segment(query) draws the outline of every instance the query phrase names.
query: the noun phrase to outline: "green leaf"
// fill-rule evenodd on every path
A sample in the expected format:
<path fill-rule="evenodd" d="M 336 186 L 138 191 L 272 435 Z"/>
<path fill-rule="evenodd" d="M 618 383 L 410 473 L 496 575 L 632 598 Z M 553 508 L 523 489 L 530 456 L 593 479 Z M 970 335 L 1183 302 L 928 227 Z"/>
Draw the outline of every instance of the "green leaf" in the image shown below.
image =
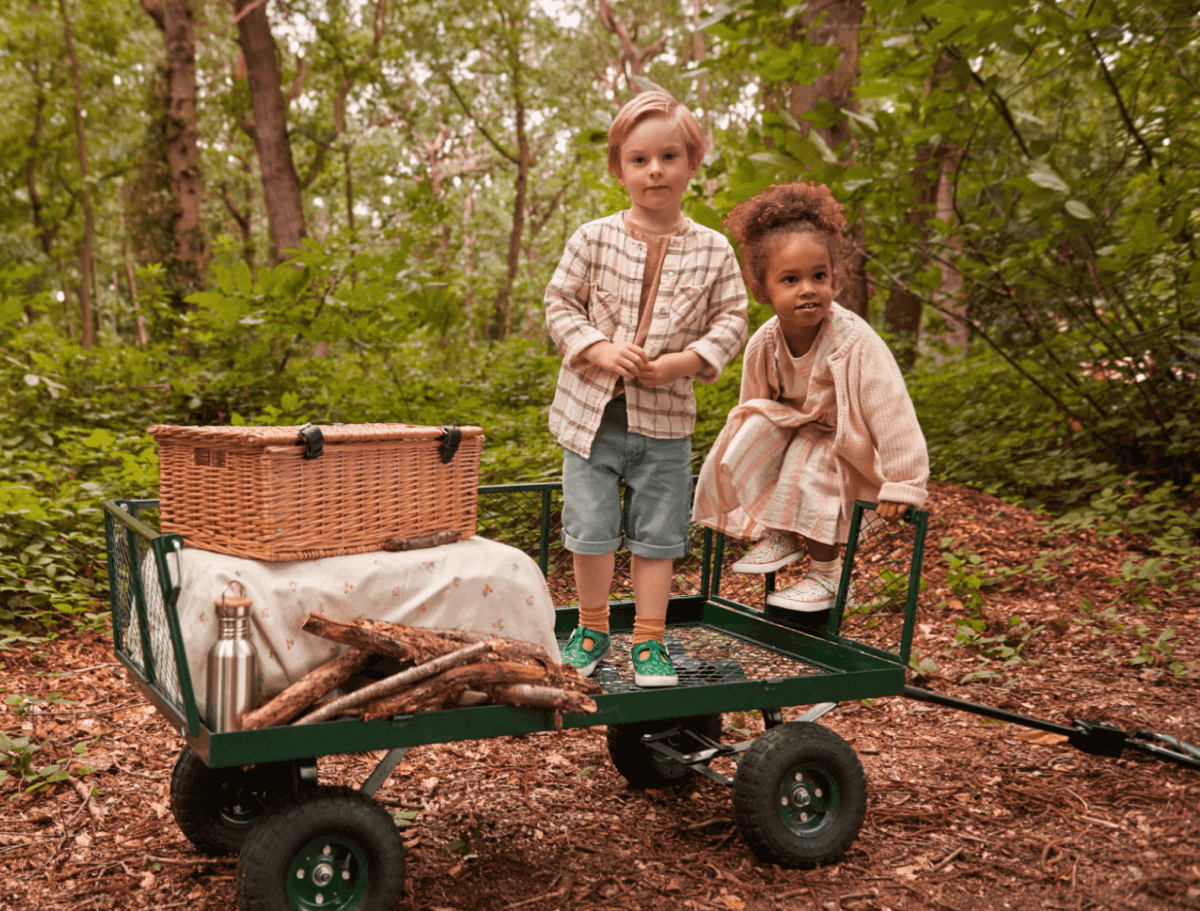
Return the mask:
<path fill-rule="evenodd" d="M 1069 186 L 1053 169 L 1043 162 L 1038 162 L 1028 173 L 1029 179 L 1041 187 L 1059 192 L 1069 192 Z"/>
<path fill-rule="evenodd" d="M 1075 199 L 1071 199 L 1066 202 L 1064 207 L 1067 212 L 1074 217 L 1081 220 L 1093 220 L 1095 216 L 1088 206 L 1081 201 Z"/>
<path fill-rule="evenodd" d="M 219 311 L 225 303 L 227 298 L 225 294 L 215 291 L 200 291 L 188 295 L 184 298 L 185 302 L 194 304 L 199 307 L 207 308 L 215 311 Z"/>
<path fill-rule="evenodd" d="M 25 314 L 24 302 L 17 298 L 13 297 L 11 298 L 5 297 L 0 299 L 0 326 L 17 321 Z"/>
<path fill-rule="evenodd" d="M 747 157 L 768 173 L 777 173 L 783 171 L 789 172 L 795 169 L 796 161 L 776 151 L 755 152 Z"/>
<path fill-rule="evenodd" d="M 84 441 L 84 445 L 98 449 L 107 449 L 113 446 L 117 438 L 110 432 L 102 428 L 96 428 Z"/>

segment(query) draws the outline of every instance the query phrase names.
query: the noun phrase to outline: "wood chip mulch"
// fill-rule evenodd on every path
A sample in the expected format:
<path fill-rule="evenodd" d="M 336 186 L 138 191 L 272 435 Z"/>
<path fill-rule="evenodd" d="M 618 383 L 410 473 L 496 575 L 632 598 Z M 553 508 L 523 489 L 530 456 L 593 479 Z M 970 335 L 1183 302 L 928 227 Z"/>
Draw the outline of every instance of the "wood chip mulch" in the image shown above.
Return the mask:
<path fill-rule="evenodd" d="M 548 911 L 574 909 L 759 911 L 802 908 L 829 911 L 1171 911 L 1200 908 L 1200 773 L 1131 751 L 1116 759 L 1090 756 L 1024 728 L 900 698 L 842 705 L 821 721 L 852 744 L 865 766 L 870 794 L 864 830 L 839 864 L 814 870 L 787 870 L 757 861 L 731 825 L 730 793 L 711 780 L 697 777 L 673 791 L 632 791 L 611 765 L 600 727 L 413 748 L 376 797 L 406 823 L 407 891 L 398 911 Z M 1077 717 L 1166 734 L 1200 746 L 1200 593 L 1113 583 L 1127 560 L 1145 560 L 1138 541 L 1053 532 L 1045 518 L 970 490 L 935 483 L 917 646 L 939 669 L 911 682 L 929 689 L 1068 725 Z M 20 716 L 11 704 L 0 705 L 0 730 L 44 745 L 31 764 L 68 763 L 71 779 L 28 794 L 15 774 L 0 784 L 0 907 L 36 911 L 187 908 L 191 911 L 236 909 L 236 859 L 199 857 L 175 826 L 169 805 L 169 779 L 182 741 L 131 687 L 104 636 L 69 634 L 43 646 L 0 652 L 2 696 L 61 697 Z M 1061 550 L 1033 572 L 983 588 L 988 636 L 1033 630 L 1016 663 L 985 662 L 975 648 L 951 645 L 966 608 L 946 586 L 947 567 L 938 544 L 953 537 L 951 549 L 979 555 L 982 576 Z M 321 781 L 358 785 L 381 754 L 322 757 Z M 763 729 L 756 712 L 725 715 L 725 741 L 735 742 Z M 1174 650 L 1141 667 L 1127 663 L 1169 626 Z M 1166 670 L 1168 659 L 1190 671 L 1178 678 Z M 964 675 L 992 672 L 964 685 Z M 732 775 L 731 760 L 716 765 Z"/>

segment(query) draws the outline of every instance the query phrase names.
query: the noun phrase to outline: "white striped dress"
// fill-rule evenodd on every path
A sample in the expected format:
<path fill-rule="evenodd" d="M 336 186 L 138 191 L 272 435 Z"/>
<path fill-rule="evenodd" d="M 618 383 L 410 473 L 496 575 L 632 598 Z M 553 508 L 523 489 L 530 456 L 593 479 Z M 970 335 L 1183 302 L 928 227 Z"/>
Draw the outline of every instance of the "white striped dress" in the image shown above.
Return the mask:
<path fill-rule="evenodd" d="M 900 372 L 881 338 L 864 322 L 835 304 L 808 353 L 793 358 L 775 319 L 762 326 L 746 348 L 740 404 L 731 411 L 700 472 L 693 513 L 695 521 L 735 537 L 758 538 L 769 528 L 789 531 L 828 545 L 846 541 L 855 499 L 887 499 L 919 507 L 925 503 L 928 463 L 924 440 Z"/>

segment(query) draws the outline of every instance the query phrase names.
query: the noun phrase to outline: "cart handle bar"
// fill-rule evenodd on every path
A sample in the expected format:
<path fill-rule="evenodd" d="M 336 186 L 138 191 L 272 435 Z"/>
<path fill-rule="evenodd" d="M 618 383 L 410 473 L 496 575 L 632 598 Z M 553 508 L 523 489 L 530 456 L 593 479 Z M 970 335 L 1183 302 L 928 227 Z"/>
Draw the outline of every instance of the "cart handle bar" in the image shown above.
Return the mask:
<path fill-rule="evenodd" d="M 1125 749 L 1133 749 L 1200 772 L 1200 750 L 1177 739 L 1142 731 L 1135 731 L 1129 734 L 1122 729 L 1107 722 L 1095 722 L 1076 719 L 1070 727 L 997 708 L 967 701 L 906 685 L 903 694 L 907 698 L 956 709 L 1061 735 L 1067 738 L 1068 744 L 1088 754 L 1118 758 Z M 1143 738 L 1179 745 L 1180 751 L 1170 750 L 1144 742 Z"/>

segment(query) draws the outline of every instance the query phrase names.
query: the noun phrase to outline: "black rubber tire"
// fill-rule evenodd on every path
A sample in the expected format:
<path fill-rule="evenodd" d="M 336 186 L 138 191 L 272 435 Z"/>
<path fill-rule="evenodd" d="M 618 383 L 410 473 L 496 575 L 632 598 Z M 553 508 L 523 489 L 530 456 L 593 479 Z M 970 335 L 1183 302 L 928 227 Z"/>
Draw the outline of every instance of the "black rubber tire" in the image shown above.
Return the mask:
<path fill-rule="evenodd" d="M 668 759 L 653 751 L 642 742 L 642 736 L 678 727 L 685 731 L 693 730 L 716 742 L 720 742 L 722 727 L 722 714 L 710 714 L 677 719 L 669 719 L 613 725 L 607 727 L 607 746 L 612 763 L 633 788 L 665 788 L 679 783 L 695 773 L 691 768 Z M 685 734 L 667 741 L 668 745 L 680 752 L 687 753 L 701 748 L 699 742 Z"/>
<path fill-rule="evenodd" d="M 298 762 L 279 762 L 260 765 L 244 770 L 240 767 L 210 769 L 194 751 L 185 746 L 175 765 L 171 781 L 171 810 L 181 831 L 199 852 L 214 857 L 238 853 L 248 833 L 269 806 L 302 787 Z"/>
<path fill-rule="evenodd" d="M 402 837 L 391 815 L 375 801 L 355 789 L 338 786 L 318 786 L 287 797 L 268 810 L 247 837 L 238 863 L 238 894 L 240 911 L 304 911 L 323 906 L 335 911 L 392 911 L 402 899 L 405 881 L 405 853 Z M 331 866 L 335 872 L 325 886 L 315 885 L 318 869 L 313 863 L 313 852 L 338 859 Z M 311 894 L 323 888 L 329 890 L 318 905 Z M 325 842 L 333 846 L 332 851 L 311 847 Z"/>
<path fill-rule="evenodd" d="M 862 765 L 852 748 L 840 736 L 813 722 L 789 722 L 768 730 L 743 754 L 733 785 L 733 818 L 745 841 L 760 858 L 787 867 L 809 868 L 834 862 L 855 840 L 865 817 L 867 787 Z"/>

